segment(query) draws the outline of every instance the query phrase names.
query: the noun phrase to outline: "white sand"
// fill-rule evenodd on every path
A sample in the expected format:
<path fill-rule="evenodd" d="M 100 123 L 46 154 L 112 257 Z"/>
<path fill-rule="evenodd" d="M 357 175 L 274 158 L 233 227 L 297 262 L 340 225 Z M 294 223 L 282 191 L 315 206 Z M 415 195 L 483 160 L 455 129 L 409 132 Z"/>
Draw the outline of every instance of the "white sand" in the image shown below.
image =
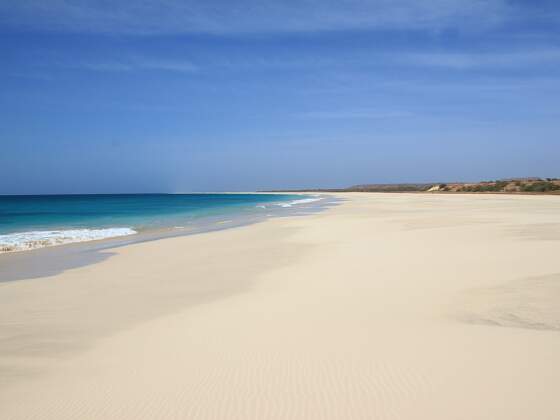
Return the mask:
<path fill-rule="evenodd" d="M 74 269 L 53 277 L 0 284 L 0 419 L 73 419 L 420 419 L 557 420 L 560 414 L 560 197 L 468 195 L 348 194 L 344 204 L 317 215 L 274 220 L 251 226 L 198 235 L 137 244 L 117 249 L 114 256 L 95 265 Z"/>

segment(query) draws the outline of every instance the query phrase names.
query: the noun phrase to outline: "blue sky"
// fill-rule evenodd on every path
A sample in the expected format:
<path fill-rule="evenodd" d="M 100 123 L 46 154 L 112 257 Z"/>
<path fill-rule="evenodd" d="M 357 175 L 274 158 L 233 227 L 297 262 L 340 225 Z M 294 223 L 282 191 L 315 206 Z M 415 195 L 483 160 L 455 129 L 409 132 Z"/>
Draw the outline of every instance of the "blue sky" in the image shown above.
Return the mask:
<path fill-rule="evenodd" d="M 359 183 L 474 180 L 521 176 L 560 177 L 560 4 L 556 1 L 456 0 L 226 1 L 157 1 L 3 0 L 0 4 L 0 168 L 0 193 L 63 193 L 216 191 L 308 187 L 340 187 Z"/>

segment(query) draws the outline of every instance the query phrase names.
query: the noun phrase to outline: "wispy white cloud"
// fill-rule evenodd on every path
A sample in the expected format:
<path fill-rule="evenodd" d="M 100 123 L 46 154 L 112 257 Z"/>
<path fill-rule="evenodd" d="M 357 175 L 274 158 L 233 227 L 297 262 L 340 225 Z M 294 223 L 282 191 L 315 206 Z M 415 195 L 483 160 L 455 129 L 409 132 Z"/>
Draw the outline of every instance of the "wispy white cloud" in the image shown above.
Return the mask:
<path fill-rule="evenodd" d="M 359 109 L 347 109 L 337 110 L 313 111 L 297 114 L 297 118 L 310 119 L 386 119 L 412 117 L 413 113 L 402 111 L 383 111 L 378 109 L 368 108 L 361 108 Z"/>
<path fill-rule="evenodd" d="M 185 73 L 192 73 L 197 71 L 198 67 L 189 61 L 183 60 L 174 60 L 158 59 L 142 57 L 135 57 L 135 58 L 116 60 L 90 61 L 59 62 L 58 65 L 62 67 L 83 69 L 93 71 L 116 72 L 126 72 L 138 70 L 144 70 L 165 71 Z"/>
<path fill-rule="evenodd" d="M 492 51 L 461 51 L 456 48 L 436 52 L 424 49 L 394 49 L 390 50 L 378 48 L 367 52 L 362 50 L 356 51 L 340 52 L 332 57 L 321 54 L 297 54 L 282 56 L 236 57 L 225 60 L 221 57 L 215 57 L 207 62 L 208 67 L 231 69 L 245 69 L 249 70 L 264 69 L 293 69 L 334 70 L 329 80 L 336 79 L 342 82 L 349 78 L 351 82 L 355 81 L 356 75 L 347 76 L 344 70 L 362 68 L 377 69 L 375 68 L 412 69 L 419 67 L 428 67 L 461 70 L 514 70 L 519 68 L 530 67 L 533 72 L 537 72 L 539 65 L 560 64 L 560 48 L 545 44 L 531 48 L 512 50 L 503 44 Z M 368 74 L 364 78 L 369 81 L 372 75 Z"/>
<path fill-rule="evenodd" d="M 475 27 L 494 25 L 510 18 L 512 11 L 507 0 L 304 0 L 203 0 L 114 0 L 109 2 L 98 0 L 3 0 L 0 4 L 1 23 L 15 27 L 80 32 L 142 34 L 183 33 L 210 33 L 217 34 L 316 31 L 370 29 L 440 29 L 450 27 Z"/>
<path fill-rule="evenodd" d="M 508 52 L 508 51 L 476 53 L 460 53 L 450 52 L 434 53 L 430 52 L 424 53 L 411 53 L 401 55 L 395 58 L 403 64 L 433 67 L 439 67 L 456 69 L 497 68 L 528 66 L 532 66 L 541 63 L 545 63 L 560 62 L 560 48 L 551 48 Z"/>
<path fill-rule="evenodd" d="M 532 50 L 481 52 L 454 52 L 449 51 L 435 52 L 381 52 L 369 54 L 362 53 L 350 54 L 338 59 L 316 55 L 276 57 L 240 57 L 226 58 L 218 56 L 192 60 L 178 57 L 154 57 L 133 54 L 117 58 L 106 57 L 58 58 L 45 58 L 37 61 L 42 62 L 41 67 L 52 66 L 103 72 L 157 71 L 183 73 L 194 73 L 199 71 L 201 66 L 210 70 L 225 71 L 237 70 L 248 71 L 270 71 L 290 69 L 307 69 L 308 71 L 319 72 L 331 82 L 336 81 L 339 85 L 349 81 L 354 85 L 356 80 L 371 80 L 370 75 L 354 74 L 357 67 L 374 69 L 378 67 L 400 69 L 419 67 L 437 68 L 464 71 L 476 70 L 481 71 L 511 70 L 530 67 L 532 71 L 540 65 L 544 68 L 550 64 L 560 64 L 560 49 L 553 47 L 542 47 Z M 365 114 L 370 115 L 370 109 Z"/>
<path fill-rule="evenodd" d="M 148 69 L 168 71 L 179 72 L 186 72 L 190 73 L 198 70 L 198 67 L 189 61 L 183 60 L 167 60 L 154 59 L 150 60 L 145 60 L 138 63 L 141 68 Z"/>
<path fill-rule="evenodd" d="M 378 69 L 385 73 L 387 69 L 402 70 L 412 70 L 416 67 L 464 71 L 474 70 L 491 74 L 496 71 L 515 71 L 521 69 L 530 69 L 534 77 L 544 75 L 555 65 L 560 65 L 560 49 L 552 46 L 540 46 L 531 50 L 527 49 L 514 51 L 501 49 L 491 52 L 457 52 L 457 50 L 436 52 L 430 51 L 425 52 L 399 51 L 348 52 L 344 56 L 328 57 L 323 54 L 304 54 L 298 53 L 281 55 L 275 54 L 266 55 L 226 56 L 220 54 L 186 57 L 167 55 L 161 53 L 150 55 L 132 51 L 119 57 L 103 55 L 86 54 L 82 56 L 33 55 L 29 55 L 35 67 L 53 67 L 78 69 L 103 72 L 159 71 L 182 73 L 196 73 L 202 68 L 208 71 L 221 72 L 239 71 L 246 72 L 265 72 L 272 77 L 273 71 L 280 76 L 284 70 L 299 70 L 318 75 L 330 85 L 334 83 L 339 87 L 349 84 L 358 89 L 372 88 L 372 72 Z M 390 79 L 385 78 L 385 86 Z"/>

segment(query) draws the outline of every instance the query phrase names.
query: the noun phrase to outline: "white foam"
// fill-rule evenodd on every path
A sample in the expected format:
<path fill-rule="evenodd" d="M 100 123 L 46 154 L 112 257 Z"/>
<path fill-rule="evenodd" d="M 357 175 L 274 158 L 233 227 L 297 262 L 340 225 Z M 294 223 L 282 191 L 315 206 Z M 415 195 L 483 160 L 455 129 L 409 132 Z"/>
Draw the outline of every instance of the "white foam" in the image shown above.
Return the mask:
<path fill-rule="evenodd" d="M 314 198 L 309 198 L 294 200 L 287 202 L 277 204 L 278 206 L 288 208 L 286 207 L 291 207 L 294 205 L 302 204 L 306 204 L 318 201 L 322 199 L 321 197 L 316 197 Z"/>
<path fill-rule="evenodd" d="M 80 229 L 47 231 L 32 231 L 0 235 L 0 253 L 23 251 L 46 247 L 66 244 L 70 243 L 91 241 L 135 234 L 138 233 L 131 228 L 119 227 L 115 228 L 97 229 Z"/>

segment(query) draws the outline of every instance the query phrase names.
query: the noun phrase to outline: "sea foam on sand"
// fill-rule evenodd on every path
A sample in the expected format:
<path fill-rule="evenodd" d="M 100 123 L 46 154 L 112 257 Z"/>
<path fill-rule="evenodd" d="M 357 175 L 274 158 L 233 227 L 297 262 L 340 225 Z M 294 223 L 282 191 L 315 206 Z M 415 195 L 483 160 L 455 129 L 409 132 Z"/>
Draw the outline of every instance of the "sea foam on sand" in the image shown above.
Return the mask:
<path fill-rule="evenodd" d="M 0 235 L 0 253 L 30 250 L 32 249 L 78 242 L 83 242 L 110 238 L 130 235 L 138 233 L 134 230 L 127 227 L 115 227 L 117 228 L 94 229 L 75 229 L 65 230 L 31 231 Z"/>

